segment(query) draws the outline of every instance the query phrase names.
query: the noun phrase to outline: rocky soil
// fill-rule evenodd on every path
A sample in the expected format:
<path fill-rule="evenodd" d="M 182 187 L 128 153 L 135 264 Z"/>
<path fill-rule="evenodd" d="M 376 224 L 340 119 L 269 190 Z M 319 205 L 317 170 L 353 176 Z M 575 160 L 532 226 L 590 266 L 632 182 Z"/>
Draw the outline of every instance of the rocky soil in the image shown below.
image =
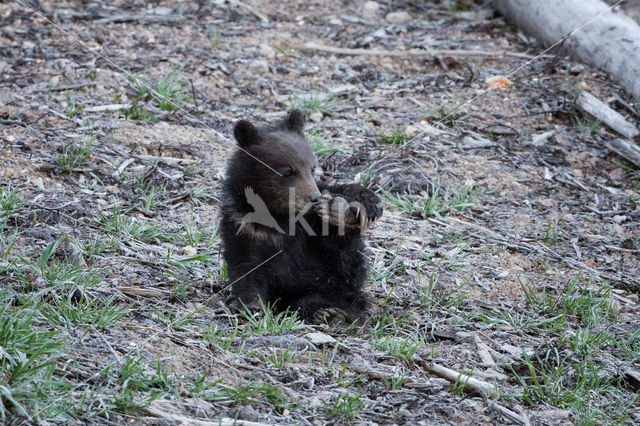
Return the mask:
<path fill-rule="evenodd" d="M 7 423 L 182 424 L 591 424 L 639 422 L 640 348 L 638 292 L 640 281 L 640 175 L 633 165 L 604 147 L 617 133 L 575 107 L 575 93 L 586 89 L 638 126 L 640 110 L 606 75 L 567 58 L 561 49 L 533 58 L 545 49 L 476 1 L 206 1 L 114 2 L 22 0 L 0 4 L 0 317 L 0 416 Z M 272 120 L 297 107 L 309 114 L 308 137 L 330 179 L 368 184 L 386 200 L 386 213 L 368 232 L 369 288 L 377 311 L 363 327 L 302 324 L 296 317 L 231 313 L 223 302 L 230 295 L 216 230 L 225 160 L 234 149 L 231 127 L 237 119 Z M 505 87 L 489 89 L 487 80 L 507 75 Z M 323 51 L 323 45 L 347 50 L 341 54 Z"/>

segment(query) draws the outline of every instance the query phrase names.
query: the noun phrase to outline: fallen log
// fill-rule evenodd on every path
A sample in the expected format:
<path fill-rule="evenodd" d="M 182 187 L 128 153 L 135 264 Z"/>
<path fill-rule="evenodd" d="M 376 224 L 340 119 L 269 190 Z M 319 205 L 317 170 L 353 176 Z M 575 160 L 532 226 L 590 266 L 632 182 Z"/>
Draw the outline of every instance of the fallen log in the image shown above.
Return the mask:
<path fill-rule="evenodd" d="M 620 84 L 636 101 L 640 101 L 640 37 L 640 26 L 622 13 L 613 12 L 611 7 L 599 0 L 534 1 L 530 0 L 493 0 L 494 7 L 519 28 L 537 38 L 547 45 L 551 46 L 566 38 L 562 47 L 581 61 L 607 72 L 612 80 Z"/>

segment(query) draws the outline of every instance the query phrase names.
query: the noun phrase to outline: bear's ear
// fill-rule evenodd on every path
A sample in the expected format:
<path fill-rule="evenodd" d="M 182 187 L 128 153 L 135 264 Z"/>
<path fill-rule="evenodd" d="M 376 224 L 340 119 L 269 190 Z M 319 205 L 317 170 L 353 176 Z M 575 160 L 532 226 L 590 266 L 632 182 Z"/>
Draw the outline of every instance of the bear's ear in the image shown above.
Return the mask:
<path fill-rule="evenodd" d="M 306 120 L 304 114 L 300 110 L 296 109 L 291 111 L 290 112 L 286 120 L 286 125 L 289 130 L 297 132 L 302 134 L 303 130 Z"/>
<path fill-rule="evenodd" d="M 241 120 L 236 123 L 234 127 L 234 135 L 236 139 L 241 147 L 245 148 L 253 144 L 258 143 L 258 131 L 256 127 L 250 122 L 246 120 Z"/>

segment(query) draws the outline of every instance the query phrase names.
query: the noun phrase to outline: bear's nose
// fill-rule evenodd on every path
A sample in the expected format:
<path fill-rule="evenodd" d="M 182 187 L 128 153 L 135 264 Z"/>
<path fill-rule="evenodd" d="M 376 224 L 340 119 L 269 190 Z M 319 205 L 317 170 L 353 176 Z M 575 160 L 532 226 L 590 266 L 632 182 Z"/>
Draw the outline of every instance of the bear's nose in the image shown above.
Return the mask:
<path fill-rule="evenodd" d="M 309 200 L 312 202 L 318 201 L 322 196 L 322 194 L 318 193 L 317 194 L 313 194 L 309 196 Z"/>

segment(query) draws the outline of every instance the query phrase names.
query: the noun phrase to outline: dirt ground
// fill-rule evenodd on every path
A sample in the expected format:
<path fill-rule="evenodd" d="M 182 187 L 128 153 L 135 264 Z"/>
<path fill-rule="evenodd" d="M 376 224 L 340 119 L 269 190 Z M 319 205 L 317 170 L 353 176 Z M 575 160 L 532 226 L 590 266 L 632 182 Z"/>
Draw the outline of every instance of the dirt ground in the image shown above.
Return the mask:
<path fill-rule="evenodd" d="M 591 424 L 639 422 L 640 350 L 638 297 L 640 280 L 640 175 L 633 165 L 604 147 L 617 133 L 580 112 L 573 101 L 577 90 L 588 90 L 638 126 L 640 110 L 605 74 L 569 59 L 562 50 L 532 61 L 502 52 L 536 55 L 544 48 L 474 2 L 382 1 L 208 1 L 115 2 L 22 0 L 0 4 L 0 214 L 0 297 L 7 317 L 36 299 L 35 329 L 56 332 L 61 345 L 48 366 L 21 382 L 6 364 L 0 372 L 1 417 L 11 424 L 78 422 L 100 424 L 274 424 Z M 223 303 L 229 293 L 216 230 L 225 162 L 233 150 L 232 125 L 237 120 L 272 121 L 296 106 L 309 114 L 308 135 L 329 178 L 368 184 L 386 200 L 385 214 L 368 232 L 371 272 L 367 284 L 377 311 L 363 327 L 311 325 L 269 315 L 253 318 L 230 312 Z M 383 49 L 396 55 L 336 55 L 302 47 L 309 42 L 342 48 Z M 494 53 L 401 57 L 409 49 L 482 51 Z M 488 77 L 505 75 L 525 64 L 506 89 L 486 91 Z M 458 376 L 446 380 L 436 367 L 446 367 Z M 39 381 L 47 371 L 56 386 Z M 177 103 L 163 106 L 164 93 Z"/>

